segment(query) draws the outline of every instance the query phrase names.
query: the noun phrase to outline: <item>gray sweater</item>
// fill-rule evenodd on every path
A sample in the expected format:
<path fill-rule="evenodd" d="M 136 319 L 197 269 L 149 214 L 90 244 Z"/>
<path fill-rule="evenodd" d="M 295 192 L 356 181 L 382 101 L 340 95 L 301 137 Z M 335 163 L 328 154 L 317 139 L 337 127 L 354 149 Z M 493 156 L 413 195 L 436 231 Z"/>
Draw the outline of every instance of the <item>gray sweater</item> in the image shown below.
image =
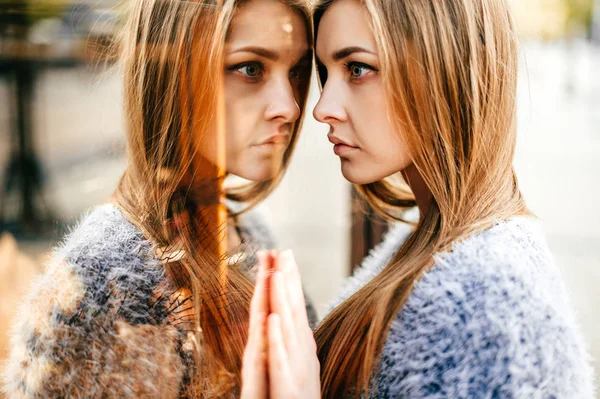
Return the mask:
<path fill-rule="evenodd" d="M 557 398 L 594 399 L 593 373 L 579 327 L 559 272 L 547 247 L 540 222 L 525 218 L 514 218 L 456 244 L 451 252 L 436 254 L 434 266 L 416 284 L 407 302 L 393 322 L 383 349 L 374 387 L 378 398 Z M 348 282 L 334 305 L 341 303 L 380 272 L 410 234 L 410 229 L 405 225 L 397 225 L 388 234 L 384 242 L 365 259 L 362 266 Z"/>
<path fill-rule="evenodd" d="M 8 398 L 170 398 L 195 397 L 197 393 L 190 383 L 190 371 L 195 367 L 192 356 L 196 341 L 184 319 L 190 309 L 189 294 L 173 286 L 166 276 L 162 263 L 156 258 L 153 245 L 111 204 L 96 208 L 87 215 L 56 250 L 43 275 L 38 278 L 23 303 L 12 327 L 10 356 L 3 375 L 2 388 Z M 259 211 L 254 210 L 240 217 L 240 231 L 246 256 L 242 267 L 252 268 L 255 249 L 273 247 L 273 241 Z M 314 312 L 309 304 L 309 314 L 314 318 Z"/>

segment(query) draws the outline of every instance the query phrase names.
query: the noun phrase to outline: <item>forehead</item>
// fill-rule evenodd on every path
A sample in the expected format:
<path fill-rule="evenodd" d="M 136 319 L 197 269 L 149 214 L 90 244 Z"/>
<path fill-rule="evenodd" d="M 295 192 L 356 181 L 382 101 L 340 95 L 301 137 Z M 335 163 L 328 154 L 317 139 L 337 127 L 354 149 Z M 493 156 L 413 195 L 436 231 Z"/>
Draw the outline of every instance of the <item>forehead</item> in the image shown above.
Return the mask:
<path fill-rule="evenodd" d="M 335 0 L 330 7 L 326 10 L 321 19 L 318 27 L 318 31 L 316 51 L 320 59 L 324 61 L 330 58 L 333 52 L 343 48 L 358 46 L 376 52 L 376 43 L 371 25 L 369 13 L 359 0 Z"/>
<path fill-rule="evenodd" d="M 301 15 L 290 7 L 277 0 L 251 0 L 246 2 L 236 11 L 227 40 L 228 45 L 244 46 L 249 45 L 259 45 L 265 47 L 290 48 L 297 47 L 304 52 L 307 47 L 307 32 L 304 20 Z"/>

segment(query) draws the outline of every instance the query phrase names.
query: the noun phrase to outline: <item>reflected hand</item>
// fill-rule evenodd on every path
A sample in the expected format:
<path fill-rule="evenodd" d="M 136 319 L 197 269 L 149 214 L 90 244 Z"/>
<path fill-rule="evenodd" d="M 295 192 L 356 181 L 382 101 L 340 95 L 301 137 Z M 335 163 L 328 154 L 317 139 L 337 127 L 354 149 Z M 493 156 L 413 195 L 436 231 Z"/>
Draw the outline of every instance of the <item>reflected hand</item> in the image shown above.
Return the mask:
<path fill-rule="evenodd" d="M 273 260 L 274 272 L 270 278 L 269 296 L 270 312 L 267 322 L 267 336 L 269 393 L 271 399 L 308 398 L 320 398 L 320 366 L 317 354 L 317 348 L 312 331 L 310 328 L 306 311 L 306 305 L 299 272 L 292 251 L 273 253 Z"/>
<path fill-rule="evenodd" d="M 268 274 L 270 269 L 271 257 L 265 252 L 258 252 L 259 265 L 254 292 L 250 307 L 249 333 L 248 340 L 244 353 L 242 368 L 242 384 L 241 399 L 264 399 L 268 398 L 267 370 L 267 348 L 266 325 L 267 317 L 269 313 L 268 292 Z"/>

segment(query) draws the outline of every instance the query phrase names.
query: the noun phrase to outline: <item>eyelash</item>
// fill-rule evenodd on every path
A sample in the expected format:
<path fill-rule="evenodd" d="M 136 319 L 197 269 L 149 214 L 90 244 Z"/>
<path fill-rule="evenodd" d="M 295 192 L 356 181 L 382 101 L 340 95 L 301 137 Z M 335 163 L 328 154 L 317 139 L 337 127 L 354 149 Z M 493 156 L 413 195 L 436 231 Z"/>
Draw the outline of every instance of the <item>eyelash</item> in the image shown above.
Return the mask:
<path fill-rule="evenodd" d="M 292 68 L 290 71 L 290 79 L 292 80 L 301 81 L 305 79 L 306 79 L 308 73 L 310 73 L 310 64 L 300 63 Z M 293 74 L 297 74 L 297 76 L 293 76 Z"/>
<path fill-rule="evenodd" d="M 369 65 L 363 63 L 357 62 L 345 62 L 344 65 L 348 71 L 350 76 L 350 80 L 353 81 L 357 81 L 361 80 L 364 76 L 370 72 L 375 72 L 378 70 L 377 69 Z M 352 68 L 353 68 L 356 67 L 360 68 L 364 71 L 367 71 L 360 75 L 361 76 L 356 77 L 352 75 Z"/>
<path fill-rule="evenodd" d="M 240 73 L 246 79 L 254 82 L 259 80 L 262 76 L 264 72 L 265 67 L 263 63 L 256 61 L 248 62 L 234 65 L 228 68 L 229 71 L 236 72 Z M 251 76 L 246 73 L 239 71 L 244 68 L 245 68 L 253 66 L 258 67 L 258 71 L 256 76 Z"/>
<path fill-rule="evenodd" d="M 263 63 L 256 61 L 252 61 L 234 65 L 227 69 L 232 72 L 237 72 L 241 74 L 243 78 L 251 81 L 256 82 L 260 80 L 264 73 L 265 67 Z M 310 68 L 304 65 L 296 65 L 289 71 L 290 80 L 302 81 L 305 77 L 305 72 Z M 244 72 L 240 71 L 241 69 L 251 67 L 253 66 L 258 68 L 257 76 L 251 76 Z"/>

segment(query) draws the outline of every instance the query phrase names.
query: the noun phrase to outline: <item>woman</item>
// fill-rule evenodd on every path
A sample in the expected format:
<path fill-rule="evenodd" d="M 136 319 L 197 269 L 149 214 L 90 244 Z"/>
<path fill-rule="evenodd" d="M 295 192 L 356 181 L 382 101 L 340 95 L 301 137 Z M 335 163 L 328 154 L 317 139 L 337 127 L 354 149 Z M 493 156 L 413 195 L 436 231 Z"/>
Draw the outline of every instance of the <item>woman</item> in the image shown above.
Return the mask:
<path fill-rule="evenodd" d="M 272 246 L 269 233 L 252 212 L 237 216 L 246 209 L 239 201 L 254 205 L 268 195 L 280 180 L 288 164 L 299 131 L 310 78 L 312 31 L 307 7 L 301 2 L 268 0 L 209 2 L 170 0 L 134 0 L 131 6 L 124 47 L 125 103 L 127 119 L 128 164 L 111 203 L 94 209 L 69 235 L 23 305 L 13 333 L 12 350 L 4 378 L 4 390 L 9 397 L 161 397 L 230 397 L 239 392 L 242 354 L 246 340 L 248 311 L 252 290 L 252 267 L 256 248 Z M 223 179 L 230 172 L 251 181 L 250 185 L 227 191 L 229 210 L 222 207 Z"/>
<path fill-rule="evenodd" d="M 342 172 L 380 213 L 391 219 L 401 219 L 402 211 L 416 205 L 421 216 L 411 232 L 398 226 L 366 261 L 315 332 L 322 396 L 328 398 L 358 397 L 403 398 L 593 398 L 592 369 L 562 280 L 548 249 L 539 223 L 525 206 L 512 165 L 516 139 L 517 36 L 505 0 L 419 0 L 397 1 L 369 0 L 327 0 L 318 4 L 315 12 L 316 58 L 323 91 L 313 115 L 331 128 L 328 136 L 340 161 Z M 319 397 L 314 388 L 310 396 L 300 394 L 303 386 L 314 386 L 319 374 L 313 345 L 299 317 L 286 318 L 284 309 L 301 314 L 299 295 L 273 299 L 282 279 L 267 290 L 267 305 L 253 305 L 245 364 L 260 364 L 259 349 L 268 348 L 266 379 L 244 367 L 244 387 L 260 386 L 273 397 Z M 255 320 L 270 313 L 261 342 Z"/>

